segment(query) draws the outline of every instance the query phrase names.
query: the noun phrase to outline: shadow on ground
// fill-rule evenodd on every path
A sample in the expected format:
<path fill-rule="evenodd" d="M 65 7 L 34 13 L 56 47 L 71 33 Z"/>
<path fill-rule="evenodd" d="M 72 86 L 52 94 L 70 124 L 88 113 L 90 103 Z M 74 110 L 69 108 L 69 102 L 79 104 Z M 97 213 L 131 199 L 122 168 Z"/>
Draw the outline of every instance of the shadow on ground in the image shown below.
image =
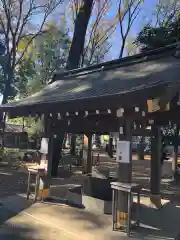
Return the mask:
<path fill-rule="evenodd" d="M 162 183 L 162 188 L 163 192 L 167 193 L 167 198 L 172 201 L 164 205 L 162 209 L 156 210 L 143 205 L 141 207 L 141 220 L 142 226 L 133 233 L 133 236 L 138 239 L 171 239 L 177 237 L 180 231 L 180 208 L 176 207 L 174 194 L 179 201 L 179 186 L 175 186 L 170 183 Z M 27 183 L 27 174 L 16 170 L 6 168 L 5 166 L 0 166 L 0 194 L 4 190 L 3 196 L 10 195 L 3 204 L 3 207 L 0 208 L 0 224 L 5 226 L 0 229 L 0 239 L 12 239 L 18 232 L 23 234 L 18 235 L 18 240 L 25 239 L 34 239 L 28 236 L 32 234 L 33 229 L 25 226 L 13 226 L 6 221 L 30 206 L 32 204 L 23 197 L 18 198 L 10 196 L 18 192 L 22 193 L 26 191 Z M 66 207 L 48 204 L 52 206 L 47 211 L 43 212 L 45 204 L 38 204 L 37 211 L 42 210 L 42 216 L 51 217 L 52 219 L 57 218 L 69 218 L 69 222 L 73 221 L 78 223 L 82 223 L 84 231 L 92 231 L 98 229 L 106 230 L 107 226 L 111 226 L 111 216 L 106 216 L 86 211 L 76 209 L 78 208 Z M 64 168 L 60 167 L 59 175 L 59 179 L 53 179 L 52 184 L 55 190 L 57 185 L 57 192 L 59 197 L 66 198 L 67 190 L 72 185 L 80 184 L 83 178 L 82 174 L 73 172 L 81 170 L 77 167 L 73 168 L 72 172 Z M 134 181 L 142 184 L 148 188 L 149 165 L 149 161 L 134 161 L 133 171 Z M 116 165 L 114 159 L 111 163 L 106 157 L 97 168 L 101 172 L 105 171 L 108 174 L 107 168 L 112 168 Z M 120 238 L 110 231 L 107 239 L 115 240 Z M 1 236 L 4 236 L 1 234 L 6 234 L 6 238 Z M 8 231 L 13 234 L 9 236 Z M 7 229 L 11 229 L 6 232 L 4 231 Z M 60 194 L 59 188 L 61 192 Z"/>
<path fill-rule="evenodd" d="M 6 163 L 6 162 L 4 163 L 0 162 L 0 198 L 1 198 L 14 195 L 18 193 L 25 193 L 27 188 L 27 180 L 28 178 L 27 173 L 23 172 L 19 167 L 13 167 L 12 164 Z"/>
<path fill-rule="evenodd" d="M 145 205 L 141 205 L 140 219 L 141 225 L 138 229 L 132 234 L 137 237 L 138 235 L 144 238 L 145 240 L 148 236 L 150 240 L 151 239 L 180 239 L 180 237 L 178 238 L 176 237 L 180 236 L 180 207 L 173 203 L 169 202 L 165 204 L 164 204 L 162 208 L 157 210 L 146 206 Z"/>
<path fill-rule="evenodd" d="M 2 226 L 4 227 L 0 229 L 0 239 L 5 240 L 32 240 L 35 238 L 32 238 L 32 234 L 35 235 L 36 233 L 36 231 L 28 226 L 28 227 L 20 225 L 22 226 L 20 226 L 16 225 L 16 226 L 9 224 L 5 224 L 5 226 Z"/>
<path fill-rule="evenodd" d="M 144 205 L 141 205 L 140 220 L 141 224 L 139 228 L 132 230 L 132 236 L 136 239 L 180 239 L 176 237 L 179 235 L 180 229 L 180 208 L 174 204 L 170 203 L 166 203 L 162 208 L 158 210 L 148 207 Z M 112 216 L 102 215 L 88 211 L 80 210 L 75 209 L 77 208 L 52 206 L 45 210 L 42 204 L 42 214 L 41 216 L 45 218 L 46 215 L 48 215 L 48 212 L 51 213 L 54 218 L 58 219 L 58 215 L 59 216 L 66 221 L 68 219 L 76 224 L 77 227 L 82 226 L 78 229 L 81 231 L 87 231 L 96 234 L 96 231 L 100 230 L 103 234 L 107 232 L 106 239 L 110 239 L 114 240 L 119 239 L 127 239 L 117 232 L 112 232 L 111 226 L 112 222 Z M 109 229 L 109 231 L 105 230 Z"/>

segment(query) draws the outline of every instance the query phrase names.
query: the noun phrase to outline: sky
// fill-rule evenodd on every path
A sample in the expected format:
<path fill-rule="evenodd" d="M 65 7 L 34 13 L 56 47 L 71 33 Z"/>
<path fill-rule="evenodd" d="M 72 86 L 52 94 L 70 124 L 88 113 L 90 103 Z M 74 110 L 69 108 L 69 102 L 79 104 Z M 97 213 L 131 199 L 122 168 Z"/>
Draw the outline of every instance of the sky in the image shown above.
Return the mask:
<path fill-rule="evenodd" d="M 142 9 L 140 13 L 134 23 L 131 29 L 130 36 L 131 37 L 132 37 L 136 36 L 139 31 L 141 30 L 143 25 L 152 20 L 152 13 L 155 7 L 158 2 L 158 0 L 145 0 L 142 6 Z M 120 33 L 119 28 L 118 26 L 116 32 L 114 35 L 112 41 L 112 48 L 111 48 L 109 57 L 112 59 L 117 58 L 119 54 L 119 51 L 117 51 L 119 45 L 120 37 Z M 116 11 L 116 7 L 115 3 L 111 10 L 110 15 L 112 15 L 113 16 Z"/>
<path fill-rule="evenodd" d="M 141 7 L 142 9 L 140 13 L 134 23 L 131 29 L 129 36 L 134 38 L 143 26 L 144 25 L 152 20 L 152 13 L 155 8 L 155 6 L 158 2 L 158 0 L 144 0 L 144 2 Z M 120 30 L 118 24 L 117 27 L 116 31 L 111 38 L 111 42 L 112 46 L 108 55 L 108 58 L 105 60 L 111 60 L 119 57 L 120 45 L 119 41 L 121 41 L 120 34 Z M 108 18 L 112 18 L 117 12 L 117 4 L 118 0 L 112 0 L 113 4 L 109 12 L 108 13 Z M 60 20 L 59 14 L 60 12 L 64 14 L 64 12 L 66 8 L 67 4 L 63 4 L 56 10 L 56 14 L 54 14 L 55 19 L 59 19 Z M 37 22 L 39 21 L 39 16 L 38 16 L 34 19 L 36 23 Z M 68 17 L 68 11 L 66 11 L 66 17 Z M 70 35 L 71 36 L 73 35 L 73 31 Z M 125 54 L 126 56 L 126 51 Z"/>

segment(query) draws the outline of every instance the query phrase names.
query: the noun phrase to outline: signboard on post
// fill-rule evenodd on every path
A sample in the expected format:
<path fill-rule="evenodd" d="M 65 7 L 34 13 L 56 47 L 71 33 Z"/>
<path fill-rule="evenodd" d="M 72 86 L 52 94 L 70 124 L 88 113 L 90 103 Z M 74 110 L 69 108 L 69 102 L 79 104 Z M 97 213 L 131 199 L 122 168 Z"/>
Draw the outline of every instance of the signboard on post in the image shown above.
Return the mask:
<path fill-rule="evenodd" d="M 116 162 L 121 163 L 130 163 L 130 141 L 117 141 L 116 157 Z"/>
<path fill-rule="evenodd" d="M 45 155 L 46 154 L 48 154 L 48 145 L 49 139 L 47 138 L 42 138 L 41 143 L 41 145 L 40 152 Z"/>
<path fill-rule="evenodd" d="M 47 156 L 48 152 L 49 138 L 42 138 L 41 143 L 40 153 L 42 154 L 40 164 L 40 168 L 45 169 L 47 172 L 47 166 L 48 168 L 47 163 Z"/>

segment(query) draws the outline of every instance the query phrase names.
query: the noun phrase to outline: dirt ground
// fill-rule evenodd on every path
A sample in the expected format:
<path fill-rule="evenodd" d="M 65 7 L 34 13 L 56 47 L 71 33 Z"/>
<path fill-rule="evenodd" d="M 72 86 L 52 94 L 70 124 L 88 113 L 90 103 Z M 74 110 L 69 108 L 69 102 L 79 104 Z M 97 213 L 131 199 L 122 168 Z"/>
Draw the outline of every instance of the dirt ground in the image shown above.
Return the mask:
<path fill-rule="evenodd" d="M 0 198 L 7 196 L 14 195 L 18 193 L 22 193 L 26 192 L 27 186 L 27 173 L 25 173 L 21 171 L 18 169 L 14 168 L 10 165 L 8 164 L 0 163 Z"/>
<path fill-rule="evenodd" d="M 23 167 L 17 167 L 12 164 L 0 163 L 0 198 L 7 196 L 11 196 L 20 193 L 26 193 L 27 185 L 27 171 L 25 171 Z M 83 180 L 84 176 L 82 174 L 82 167 L 73 167 L 71 173 L 65 164 L 71 162 L 71 155 L 64 155 L 64 164 L 59 167 L 59 174 L 58 178 L 52 180 L 52 188 L 55 193 L 56 191 L 56 186 L 61 187 L 61 193 L 58 193 L 59 197 L 65 197 L 67 190 L 71 184 L 81 184 Z M 133 182 L 141 183 L 144 187 L 144 194 L 148 194 L 149 190 L 150 165 L 150 161 L 137 160 L 133 160 L 133 170 L 132 174 L 133 178 Z M 115 171 L 116 163 L 114 159 L 110 159 L 107 155 L 102 153 L 100 156 L 100 164 L 92 169 L 93 171 L 106 176 L 109 176 L 109 171 Z M 180 186 L 172 184 L 170 180 L 166 179 L 161 181 L 161 190 L 163 198 L 176 198 L 176 200 L 180 200 Z M 163 169 L 166 173 L 166 177 L 169 177 L 171 174 L 171 162 L 165 162 Z"/>
<path fill-rule="evenodd" d="M 14 217 L 11 216 L 12 212 L 9 212 L 1 206 L 0 223 L 4 222 L 3 226 L 0 230 L 0 239 L 8 240 L 13 238 L 18 240 L 33 239 L 43 240 L 46 239 L 60 239 L 64 240 L 77 239 L 72 237 L 72 234 L 64 234 L 64 229 L 67 231 L 79 231 L 81 236 L 85 227 L 88 234 L 91 234 L 90 228 L 97 220 L 97 217 L 92 216 L 93 222 L 89 224 L 83 212 L 83 214 L 75 208 L 71 208 L 68 215 L 67 209 L 54 205 L 41 205 L 39 202 L 37 209 L 31 208 L 28 210 L 26 215 L 18 215 Z M 179 230 L 179 216 L 176 204 L 172 206 L 172 201 L 180 202 L 180 190 L 179 186 L 173 184 L 169 181 L 162 180 L 161 187 L 162 196 L 171 200 L 171 202 L 165 205 L 161 211 L 154 211 L 154 209 L 150 209 L 142 205 L 144 209 L 141 215 L 142 221 L 145 224 L 154 226 L 159 229 L 163 229 L 163 235 L 165 230 L 171 232 L 175 235 L 177 234 L 175 230 Z M 10 163 L 9 164 L 0 162 L 0 199 L 15 195 L 19 193 L 25 193 L 27 186 L 27 171 L 23 168 Z M 71 173 L 66 164 L 67 163 L 71 162 L 72 157 L 69 155 L 64 155 L 64 164 L 59 167 L 59 174 L 58 178 L 52 180 L 52 189 L 56 190 L 56 186 L 61 198 L 66 198 L 67 190 L 71 185 L 80 184 L 85 176 L 81 173 L 82 167 L 73 167 Z M 144 194 L 148 194 L 150 170 L 150 161 L 143 161 L 133 160 L 133 181 L 140 183 L 144 186 Z M 116 163 L 114 159 L 110 159 L 106 154 L 100 154 L 100 164 L 92 169 L 98 174 L 108 175 L 110 171 L 114 171 L 116 167 Z M 165 162 L 164 172 L 171 174 L 171 162 Z M 148 238 L 151 239 L 167 239 L 168 234 L 165 234 L 166 238 Z M 167 223 L 167 215 L 171 220 L 172 224 Z M 121 238 L 113 236 L 110 240 L 121 239 Z M 97 237 L 97 231 L 94 236 L 95 238 L 90 237 L 89 239 L 96 239 Z M 68 221 L 60 222 L 57 221 L 64 219 Z M 56 227 L 51 226 L 54 220 Z M 72 220 L 73 218 L 74 230 L 72 227 Z M 98 228 L 102 228 L 101 227 L 98 222 Z M 15 200 L 11 201 L 16 205 Z M 45 224 L 44 219 L 48 219 Z M 80 228 L 80 222 L 82 223 L 82 227 Z M 100 235 L 98 235 L 98 239 L 100 239 Z M 93 231 L 96 228 L 93 226 Z M 58 190 L 60 186 L 61 191 Z M 174 218 L 176 214 L 178 217 Z M 88 223 L 88 229 L 86 226 Z M 88 239 L 86 237 L 82 239 Z"/>

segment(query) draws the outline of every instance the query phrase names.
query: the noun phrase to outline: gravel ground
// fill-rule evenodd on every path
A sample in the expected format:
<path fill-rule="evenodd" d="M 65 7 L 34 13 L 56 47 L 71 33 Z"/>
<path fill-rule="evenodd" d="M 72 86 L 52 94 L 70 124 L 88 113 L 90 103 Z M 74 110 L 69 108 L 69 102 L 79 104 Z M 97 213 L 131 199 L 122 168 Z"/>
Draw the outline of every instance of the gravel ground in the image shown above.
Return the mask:
<path fill-rule="evenodd" d="M 17 164 L 11 165 L 13 164 L 4 164 L 0 163 L 0 198 L 14 195 L 18 193 L 26 193 L 27 185 L 27 172 L 22 169 L 24 168 L 18 168 Z M 61 166 L 59 169 L 59 178 L 52 180 L 53 191 L 58 193 L 58 197 L 66 198 L 67 191 L 70 186 L 76 184 L 82 184 L 83 180 L 84 180 L 85 176 L 81 174 L 82 167 L 73 167 L 71 172 L 65 167 Z M 141 161 L 133 160 L 133 181 L 144 185 L 146 189 L 149 189 L 150 162 L 151 161 Z M 95 169 L 99 175 L 108 175 L 109 170 L 114 171 L 116 164 L 115 160 L 109 159 L 104 153 L 100 157 L 101 161 L 99 166 L 95 167 Z M 166 182 L 162 181 L 161 187 L 163 195 L 179 198 L 180 194 L 180 186 L 174 185 L 170 182 Z M 62 158 L 64 158 L 64 164 L 69 163 L 71 158 L 71 155 L 66 155 Z M 171 163 L 166 163 L 165 168 L 171 172 Z M 58 187 L 57 191 L 55 186 L 59 186 Z M 61 189 L 61 191 L 58 190 Z"/>
<path fill-rule="evenodd" d="M 16 215 L 7 209 L 3 207 L 1 208 L 0 209 L 0 239 L 5 240 L 47 240 L 45 239 L 52 240 L 71 240 L 75 239 L 73 237 L 68 235 L 69 234 L 65 234 L 63 230 L 54 228 L 50 225 L 25 215 L 21 214 Z"/>
<path fill-rule="evenodd" d="M 64 236 L 63 232 L 58 231 L 54 230 L 54 231 L 41 223 L 37 222 L 33 222 L 27 218 L 25 219 L 21 217 L 13 217 L 14 215 L 12 212 L 6 209 L 2 206 L 0 206 L 0 239 L 6 240 L 11 239 L 19 240 L 34 239 L 39 240 L 50 239 L 54 240 L 59 239 L 66 240 L 70 240 L 69 236 Z M 27 186 L 27 172 L 21 168 L 15 167 L 11 164 L 4 164 L 0 163 L 0 199 L 8 196 L 12 196 L 18 193 L 25 193 Z M 53 179 L 52 182 L 53 187 L 58 186 L 58 191 L 61 196 L 59 197 L 65 198 L 67 193 L 67 189 L 74 184 L 81 184 L 85 176 L 80 173 L 81 168 L 76 167 L 72 169 L 74 171 L 70 172 L 65 168 L 61 167 L 59 173 L 59 179 Z M 148 187 L 149 181 L 150 165 L 150 161 L 138 161 L 134 160 L 133 163 L 133 181 L 141 183 Z M 95 168 L 102 174 L 105 172 L 108 173 L 107 169 L 113 169 L 116 165 L 115 161 L 110 159 L 106 156 L 101 158 L 101 164 Z M 178 198 L 180 191 L 179 186 L 174 186 L 169 183 L 162 184 L 162 191 L 167 193 L 165 194 L 174 198 Z M 16 224 L 16 220 L 22 222 L 14 227 L 14 220 Z M 64 156 L 64 162 L 68 162 L 67 159 L 71 156 Z M 42 231 L 38 232 L 40 227 L 42 228 Z M 27 222 L 27 226 L 24 226 L 25 221 Z M 62 189 L 59 192 L 59 186 Z"/>
<path fill-rule="evenodd" d="M 0 163 L 0 199 L 3 197 L 11 196 L 20 193 L 25 193 L 27 188 L 27 181 L 28 177 L 27 173 L 24 169 L 17 166 L 14 166 L 10 164 Z"/>

